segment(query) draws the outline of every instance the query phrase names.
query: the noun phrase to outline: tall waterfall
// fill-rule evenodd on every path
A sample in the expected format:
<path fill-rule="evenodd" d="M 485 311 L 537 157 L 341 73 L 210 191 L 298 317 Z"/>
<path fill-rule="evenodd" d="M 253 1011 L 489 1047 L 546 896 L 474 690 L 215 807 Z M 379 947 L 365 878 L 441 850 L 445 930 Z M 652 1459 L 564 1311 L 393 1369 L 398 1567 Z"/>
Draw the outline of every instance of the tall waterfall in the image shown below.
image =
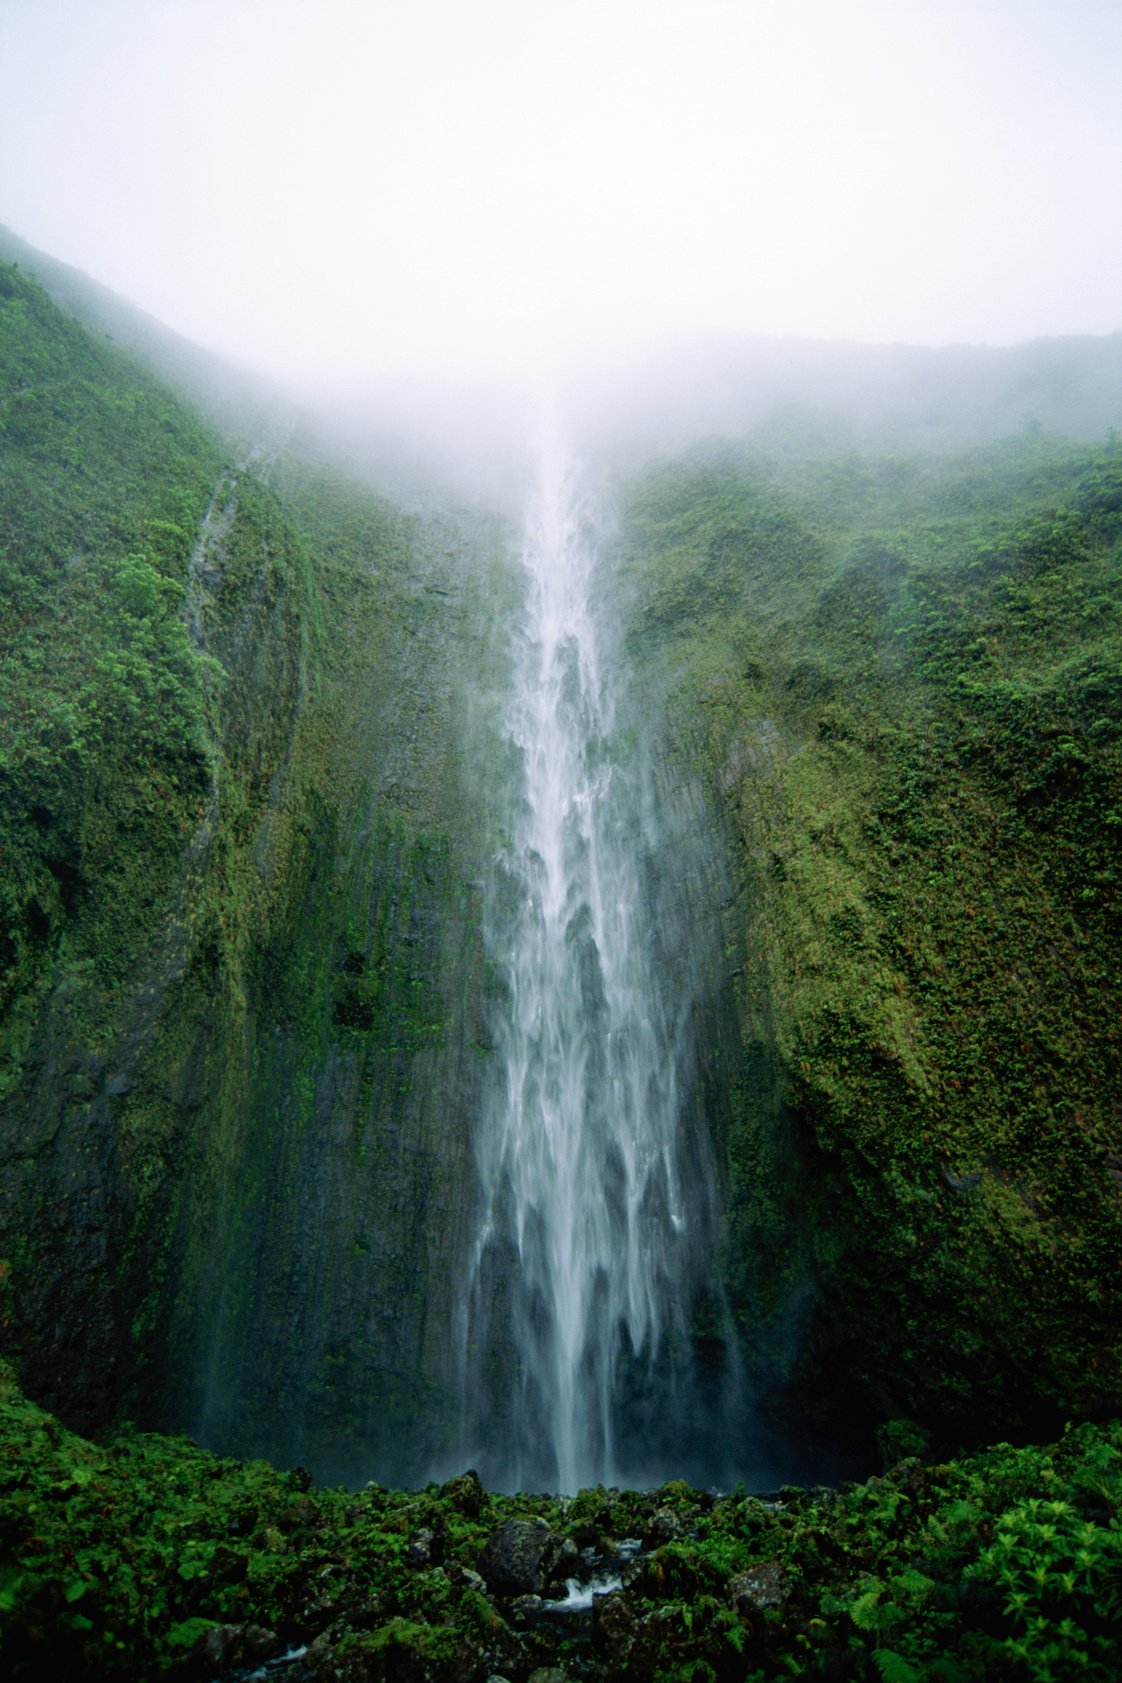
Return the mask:
<path fill-rule="evenodd" d="M 525 612 L 515 646 L 515 674 L 506 726 L 522 777 L 490 898 L 489 939 L 499 1002 L 492 1027 L 495 1077 L 478 1147 L 482 1209 L 475 1250 L 466 1359 L 479 1376 L 475 1457 L 493 1484 L 570 1491 L 596 1481 L 643 1481 L 684 1471 L 674 1435 L 701 1433 L 687 1328 L 711 1240 L 711 1181 L 705 1151 L 682 1125 L 688 1073 L 690 1001 L 675 948 L 689 939 L 659 884 L 660 840 L 652 772 L 634 716 L 621 717 L 622 658 L 601 623 L 598 522 L 555 435 L 539 449 L 537 488 L 524 529 Z"/>

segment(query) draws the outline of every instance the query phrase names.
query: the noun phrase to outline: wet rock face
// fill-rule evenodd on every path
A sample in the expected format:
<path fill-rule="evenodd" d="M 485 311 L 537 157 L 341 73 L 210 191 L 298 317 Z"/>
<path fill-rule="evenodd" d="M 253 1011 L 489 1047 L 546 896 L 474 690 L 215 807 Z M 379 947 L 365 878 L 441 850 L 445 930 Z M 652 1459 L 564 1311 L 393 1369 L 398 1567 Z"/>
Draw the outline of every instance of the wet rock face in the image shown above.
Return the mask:
<path fill-rule="evenodd" d="M 323 825 L 318 873 L 301 911 L 296 955 L 261 978 L 254 1091 L 246 1109 L 275 1120 L 247 1137 L 238 1182 L 225 1192 L 221 1241 L 201 1294 L 222 1304 L 222 1315 L 209 1330 L 211 1376 L 195 1423 L 199 1436 L 240 1453 L 307 1460 L 322 1481 L 360 1485 L 371 1476 L 407 1486 L 425 1482 L 452 1407 L 447 1375 L 460 1229 L 472 1184 L 470 1123 L 476 1098 L 460 987 L 473 959 L 471 913 L 453 875 L 437 879 L 422 838 L 375 825 L 344 866 L 342 843 Z M 339 960 L 348 940 L 363 947 L 361 980 L 370 1016 L 359 1025 L 331 1020 L 330 1005 L 295 975 L 319 942 L 325 987 L 355 981 Z M 465 1477 L 453 1501 L 467 1517 L 480 1502 L 479 1488 Z"/>
<path fill-rule="evenodd" d="M 500 1595 L 541 1595 L 546 1585 L 551 1556 L 555 1551 L 555 1542 L 549 1525 L 541 1518 L 512 1518 L 499 1527 L 490 1537 L 480 1557 L 480 1571 L 491 1590 Z"/>
<path fill-rule="evenodd" d="M 37 1395 L 82 1430 L 106 1430 L 122 1413 L 142 1426 L 187 1431 L 227 1451 L 310 1465 L 320 1482 L 424 1482 L 449 1438 L 449 1305 L 460 1248 L 460 1213 L 472 1193 L 471 1135 L 482 1056 L 474 820 L 462 788 L 454 695 L 493 630 L 469 585 L 483 531 L 427 514 L 410 520 L 357 488 L 327 490 L 302 461 L 229 469 L 226 446 L 175 414 L 167 456 L 137 452 L 133 372 L 112 370 L 100 348 L 95 357 L 124 464 L 116 493 L 100 473 L 88 566 L 98 563 L 103 513 L 110 554 L 147 550 L 154 509 L 175 502 L 174 526 L 159 519 L 162 571 L 182 584 L 187 635 L 206 672 L 175 656 L 193 742 L 172 717 L 145 761 L 130 733 L 117 759 L 91 737 L 90 797 L 70 789 L 62 806 L 18 802 L 38 866 L 20 936 L 19 996 L 11 996 L 6 955 L 0 1031 L 0 1253 L 16 1286 L 4 1343 Z M 112 615 L 89 632 L 89 659 L 115 646 Z M 82 355 L 74 327 L 58 341 L 68 357 Z"/>

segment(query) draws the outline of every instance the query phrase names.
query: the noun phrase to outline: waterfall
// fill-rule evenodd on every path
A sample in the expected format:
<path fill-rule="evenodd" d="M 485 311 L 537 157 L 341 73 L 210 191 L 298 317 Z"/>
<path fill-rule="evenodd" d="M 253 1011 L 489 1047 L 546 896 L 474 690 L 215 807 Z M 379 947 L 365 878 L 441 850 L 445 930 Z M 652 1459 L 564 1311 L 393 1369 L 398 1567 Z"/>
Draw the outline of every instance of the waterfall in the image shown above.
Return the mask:
<path fill-rule="evenodd" d="M 470 1446 L 490 1482 L 507 1487 L 572 1490 L 592 1482 L 631 1482 L 682 1472 L 678 1451 L 667 1448 L 677 1428 L 697 1436 L 702 1421 L 688 1421 L 693 1366 L 687 1331 L 712 1231 L 712 1180 L 698 1139 L 683 1137 L 683 1070 L 688 1066 L 690 1001 L 658 951 L 688 938 L 657 884 L 660 840 L 652 772 L 635 718 L 622 705 L 621 651 L 605 626 L 596 514 L 554 432 L 539 446 L 537 488 L 526 520 L 521 555 L 526 593 L 505 730 L 521 770 L 486 920 L 497 999 L 493 1025 L 493 1079 L 478 1142 L 481 1207 L 465 1332 L 465 1363 L 476 1374 L 476 1442 Z M 659 1444 L 679 1463 L 662 1471 Z"/>

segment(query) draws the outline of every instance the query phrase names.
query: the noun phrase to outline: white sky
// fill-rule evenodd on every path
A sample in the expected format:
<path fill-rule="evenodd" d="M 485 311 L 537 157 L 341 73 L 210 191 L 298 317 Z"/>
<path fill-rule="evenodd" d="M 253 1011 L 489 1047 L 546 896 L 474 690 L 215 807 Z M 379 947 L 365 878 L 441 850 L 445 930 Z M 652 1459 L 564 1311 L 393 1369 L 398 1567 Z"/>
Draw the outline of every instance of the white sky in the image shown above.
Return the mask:
<path fill-rule="evenodd" d="M 723 0 L 0 0 L 0 223 L 114 288 L 189 336 L 253 367 L 327 379 L 389 371 L 496 370 L 534 346 L 584 334 L 641 335 L 715 328 L 871 340 L 1009 342 L 1042 334 L 1122 329 L 1122 0 Z"/>

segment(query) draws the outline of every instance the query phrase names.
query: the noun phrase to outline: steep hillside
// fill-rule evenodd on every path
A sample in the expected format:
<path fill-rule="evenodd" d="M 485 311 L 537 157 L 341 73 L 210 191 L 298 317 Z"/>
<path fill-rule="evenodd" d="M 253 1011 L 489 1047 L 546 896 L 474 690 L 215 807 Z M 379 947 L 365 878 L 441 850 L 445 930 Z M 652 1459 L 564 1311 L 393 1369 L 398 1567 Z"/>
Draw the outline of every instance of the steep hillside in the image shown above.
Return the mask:
<path fill-rule="evenodd" d="M 783 436 L 702 448 L 651 470 L 630 488 L 622 540 L 635 657 L 664 675 L 683 759 L 701 759 L 737 850 L 740 895 L 727 929 L 737 973 L 742 1054 L 736 1111 L 724 1142 L 733 1208 L 726 1266 L 751 1364 L 763 1387 L 791 1385 L 782 1413 L 856 1382 L 881 1415 L 910 1417 L 961 1442 L 995 1430 L 1023 1432 L 1116 1407 L 1122 1364 L 1117 1306 L 1122 1239 L 1122 1143 L 1119 1102 L 1119 881 L 1122 814 L 1122 461 L 1116 441 L 1094 452 L 1031 433 L 962 457 L 822 454 L 790 425 Z"/>
<path fill-rule="evenodd" d="M 497 706 L 515 591 L 499 524 L 461 511 L 408 515 L 292 452 L 231 449 L 138 365 L 64 315 L 19 270 L 0 268 L 0 702 L 0 1237 L 8 1346 L 32 1395 L 87 1431 L 131 1412 L 147 1425 L 189 1426 L 225 1449 L 305 1461 L 319 1476 L 419 1478 L 460 1440 L 456 1301 L 472 1217 L 471 1133 L 488 1056 L 489 971 L 480 936 L 481 869 L 494 850 Z M 636 721 L 666 708 L 667 874 L 711 855 L 680 843 L 689 829 L 713 832 L 715 868 L 691 886 L 722 926 L 724 971 L 699 920 L 695 956 L 659 932 L 673 974 L 707 973 L 693 1029 L 700 1050 L 695 1122 L 716 1138 L 729 1205 L 717 1273 L 739 1326 L 743 1376 L 775 1441 L 821 1437 L 824 1419 L 895 1420 L 897 1442 L 1041 1431 L 1110 1409 L 1119 1383 L 1117 1272 L 1122 1226 L 1118 1040 L 1122 458 L 1030 431 L 967 456 L 843 452 L 789 415 L 781 427 L 655 465 L 625 486 L 617 558 L 627 598 Z M 702 1357 L 720 1364 L 727 1327 L 719 1290 L 694 1334 Z"/>
<path fill-rule="evenodd" d="M 433 1393 L 446 1363 L 453 1220 L 438 1181 L 463 1163 L 478 1012 L 469 794 L 457 774 L 458 658 L 484 671 L 488 632 L 476 600 L 495 535 L 477 524 L 405 516 L 320 471 L 251 454 L 240 462 L 149 374 L 58 311 L 34 284 L 12 267 L 0 269 L 0 582 L 3 642 L 0 1230 L 10 1304 L 6 1339 L 34 1393 L 86 1428 L 128 1411 L 285 1454 L 369 1460 L 402 1455 L 401 1419 L 429 1450 L 417 1387 Z"/>
<path fill-rule="evenodd" d="M 280 436 L 291 423 L 291 408 L 268 381 L 222 361 L 219 357 L 188 340 L 80 270 L 27 243 L 7 227 L 0 225 L 0 263 L 13 265 L 42 289 L 63 314 L 74 319 L 100 344 L 134 358 L 188 401 L 227 437 L 244 447 Z"/>

